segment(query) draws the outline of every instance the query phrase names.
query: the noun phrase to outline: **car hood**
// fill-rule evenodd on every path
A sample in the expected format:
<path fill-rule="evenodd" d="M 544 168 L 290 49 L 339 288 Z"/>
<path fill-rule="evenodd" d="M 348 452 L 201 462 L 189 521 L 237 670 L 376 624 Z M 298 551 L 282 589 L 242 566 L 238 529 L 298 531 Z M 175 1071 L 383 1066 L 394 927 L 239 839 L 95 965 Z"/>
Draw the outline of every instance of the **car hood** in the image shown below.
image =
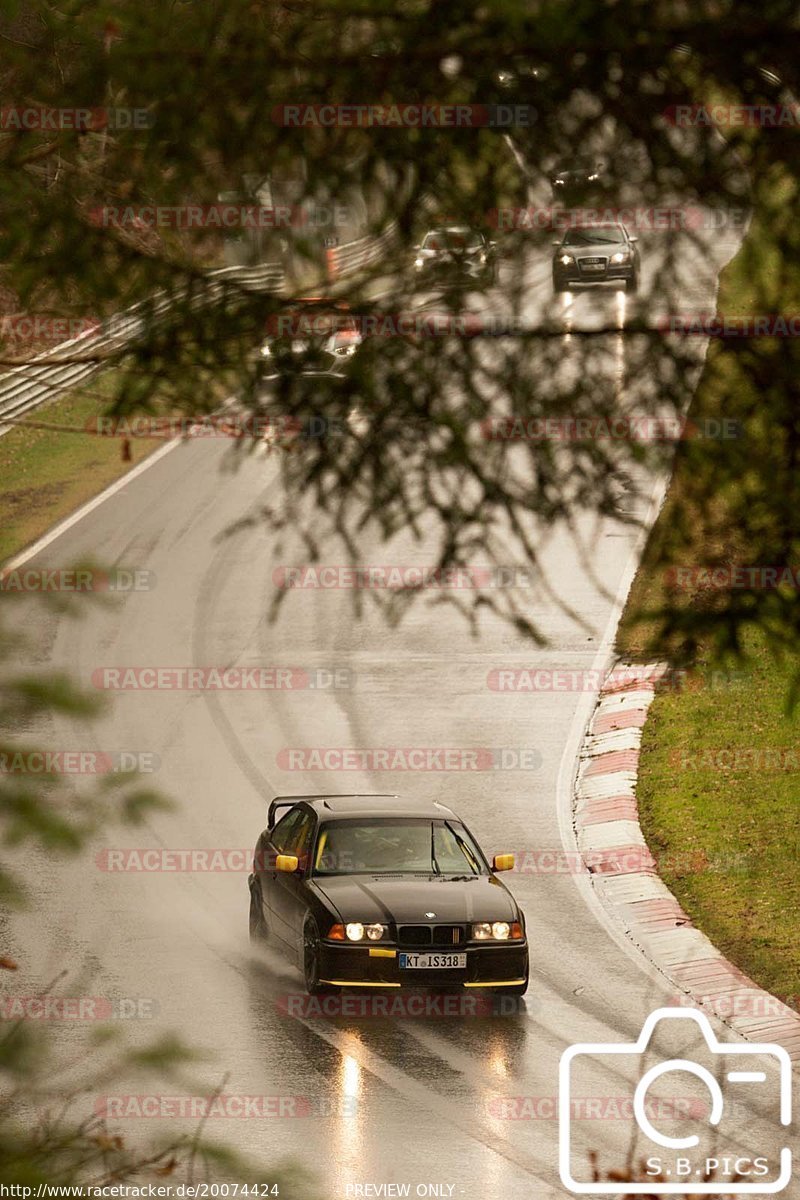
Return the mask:
<path fill-rule="evenodd" d="M 431 260 L 447 260 L 473 257 L 484 252 L 484 247 L 479 245 L 474 246 L 456 247 L 444 247 L 440 249 L 425 249 L 420 252 L 419 256 Z"/>
<path fill-rule="evenodd" d="M 590 176 L 600 174 L 599 169 L 590 167 L 574 167 L 553 172 L 552 178 L 555 180 L 588 180 Z"/>
<path fill-rule="evenodd" d="M 388 923 L 392 921 L 400 923 L 453 922 L 513 920 L 518 918 L 519 911 L 515 901 L 503 884 L 493 876 L 475 876 L 468 879 L 451 879 L 434 877 L 350 875 L 315 878 L 311 884 L 333 908 L 343 922 L 354 921 Z M 425 915 L 432 912 L 436 915 L 432 918 Z"/>
<path fill-rule="evenodd" d="M 566 253 L 570 254 L 574 257 L 589 256 L 610 256 L 615 253 L 628 251 L 628 247 L 623 243 L 611 243 L 602 241 L 572 246 L 560 246 L 555 250 L 556 257 Z"/>

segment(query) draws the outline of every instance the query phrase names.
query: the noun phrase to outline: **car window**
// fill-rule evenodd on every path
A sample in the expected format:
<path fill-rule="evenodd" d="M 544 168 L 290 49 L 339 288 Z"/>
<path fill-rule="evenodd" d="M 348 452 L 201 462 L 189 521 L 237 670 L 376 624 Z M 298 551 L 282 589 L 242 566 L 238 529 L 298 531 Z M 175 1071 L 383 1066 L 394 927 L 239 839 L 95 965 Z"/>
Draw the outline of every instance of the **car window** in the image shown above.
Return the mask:
<path fill-rule="evenodd" d="M 314 863 L 314 874 L 397 874 L 408 873 L 472 875 L 486 873 L 481 854 L 463 827 L 442 821 L 399 819 L 326 823 L 317 844 Z"/>
<path fill-rule="evenodd" d="M 601 227 L 594 227 L 574 228 L 566 233 L 563 244 L 567 246 L 596 244 L 600 243 L 615 244 L 624 242 L 625 238 L 622 229 L 618 227 L 603 226 Z"/>
<path fill-rule="evenodd" d="M 483 245 L 483 236 L 476 231 L 464 230 L 450 230 L 427 234 L 423 242 L 423 248 L 429 250 L 456 249 L 454 250 L 473 249 Z"/>
<path fill-rule="evenodd" d="M 299 824 L 292 830 L 287 847 L 287 852 L 300 856 L 308 851 L 315 823 L 313 815 L 309 812 L 302 812 Z"/>
<path fill-rule="evenodd" d="M 290 852 L 287 848 L 295 831 L 304 815 L 302 810 L 295 808 L 289 811 L 275 826 L 270 837 L 273 846 L 281 853 Z"/>

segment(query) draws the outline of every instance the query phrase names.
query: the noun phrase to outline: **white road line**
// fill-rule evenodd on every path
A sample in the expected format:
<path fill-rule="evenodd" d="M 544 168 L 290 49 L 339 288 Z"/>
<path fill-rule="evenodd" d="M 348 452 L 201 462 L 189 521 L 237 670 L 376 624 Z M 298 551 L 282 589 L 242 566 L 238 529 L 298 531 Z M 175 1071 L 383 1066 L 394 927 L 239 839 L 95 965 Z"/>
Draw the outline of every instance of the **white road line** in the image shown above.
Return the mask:
<path fill-rule="evenodd" d="M 169 442 L 110 485 L 97 496 L 83 505 L 68 517 L 57 524 L 47 533 L 15 557 L 0 565 L 3 571 L 12 570 L 20 566 L 42 551 L 111 497 L 119 492 L 126 486 L 181 444 L 181 440 L 177 439 Z"/>
<path fill-rule="evenodd" d="M 646 517 L 632 547 L 620 580 L 612 607 L 591 668 L 602 680 L 611 661 L 618 624 L 639 564 L 646 540 L 664 502 L 672 472 L 667 476 L 658 476 L 654 482 Z M 561 761 L 556 789 L 556 807 L 563 845 L 568 853 L 575 853 L 577 843 L 573 822 L 573 785 L 577 771 L 579 754 L 585 732 L 597 703 L 598 693 L 585 692 L 576 706 Z M 574 875 L 575 887 L 613 941 L 652 979 L 664 985 L 664 976 L 626 935 L 619 921 L 613 919 L 598 896 L 589 875 Z"/>

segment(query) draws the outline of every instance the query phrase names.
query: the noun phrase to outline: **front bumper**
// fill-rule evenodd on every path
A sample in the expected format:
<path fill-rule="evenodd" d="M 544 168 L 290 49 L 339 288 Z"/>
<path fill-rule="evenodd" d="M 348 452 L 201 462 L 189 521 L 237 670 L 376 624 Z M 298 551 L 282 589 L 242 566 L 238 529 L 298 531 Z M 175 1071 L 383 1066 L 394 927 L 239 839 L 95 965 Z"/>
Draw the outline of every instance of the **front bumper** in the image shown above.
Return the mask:
<path fill-rule="evenodd" d="M 553 279 L 555 284 L 562 287 L 579 286 L 591 286 L 599 283 L 616 282 L 632 282 L 636 276 L 636 268 L 634 264 L 607 265 L 602 271 L 581 271 L 577 265 L 567 267 L 559 266 L 553 268 Z"/>
<path fill-rule="evenodd" d="M 491 276 L 493 269 L 493 264 L 489 261 L 482 263 L 476 260 L 466 260 L 458 263 L 450 262 L 431 262 L 415 268 L 416 278 L 444 285 L 455 285 L 471 280 L 483 280 Z"/>
<path fill-rule="evenodd" d="M 453 953 L 455 947 L 425 947 L 416 951 L 391 945 L 382 946 L 323 941 L 321 945 L 320 979 L 326 984 L 345 987 L 384 988 L 422 987 L 488 988 L 522 984 L 528 975 L 528 949 L 526 940 L 505 944 L 476 945 L 471 943 L 458 947 L 458 952 L 466 952 L 467 960 L 466 968 L 450 968 L 431 970 L 400 968 L 399 955 L 405 951 L 436 954 Z"/>

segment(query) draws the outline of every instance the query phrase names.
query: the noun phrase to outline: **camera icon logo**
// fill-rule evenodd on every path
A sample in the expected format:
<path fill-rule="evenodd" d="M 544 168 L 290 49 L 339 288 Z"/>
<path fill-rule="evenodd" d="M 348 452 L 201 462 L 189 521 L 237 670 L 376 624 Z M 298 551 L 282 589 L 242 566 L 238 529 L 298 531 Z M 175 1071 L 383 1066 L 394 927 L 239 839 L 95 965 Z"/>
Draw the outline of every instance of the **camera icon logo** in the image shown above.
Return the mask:
<path fill-rule="evenodd" d="M 559 1173 L 565 1188 L 578 1195 L 687 1195 L 776 1194 L 784 1190 L 792 1178 L 792 1151 L 787 1145 L 768 1153 L 743 1155 L 741 1148 L 742 1130 L 731 1127 L 729 1118 L 736 1108 L 736 1101 L 774 1102 L 779 1127 L 792 1124 L 792 1064 L 786 1049 L 774 1043 L 722 1043 L 717 1039 L 706 1014 L 696 1010 L 661 1007 L 647 1018 L 637 1042 L 629 1044 L 586 1043 L 570 1046 L 561 1057 L 559 1071 Z M 596 1078 L 598 1064 L 610 1068 L 616 1077 L 626 1074 L 626 1065 L 637 1075 L 635 1060 L 648 1051 L 657 1025 L 672 1022 L 670 1033 L 702 1034 L 709 1059 L 717 1059 L 718 1075 L 704 1065 L 684 1057 L 660 1062 L 639 1077 L 632 1099 L 633 1119 L 645 1141 L 646 1166 L 642 1180 L 603 1182 L 578 1178 L 581 1170 L 575 1170 L 574 1083 L 581 1064 L 591 1069 Z M 672 1072 L 688 1074 L 700 1080 L 708 1090 L 710 1101 L 699 1132 L 677 1137 L 667 1136 L 651 1120 L 649 1088 Z M 755 1088 L 739 1096 L 729 1095 L 728 1085 L 741 1085 Z M 724 1150 L 729 1140 L 730 1152 Z"/>

